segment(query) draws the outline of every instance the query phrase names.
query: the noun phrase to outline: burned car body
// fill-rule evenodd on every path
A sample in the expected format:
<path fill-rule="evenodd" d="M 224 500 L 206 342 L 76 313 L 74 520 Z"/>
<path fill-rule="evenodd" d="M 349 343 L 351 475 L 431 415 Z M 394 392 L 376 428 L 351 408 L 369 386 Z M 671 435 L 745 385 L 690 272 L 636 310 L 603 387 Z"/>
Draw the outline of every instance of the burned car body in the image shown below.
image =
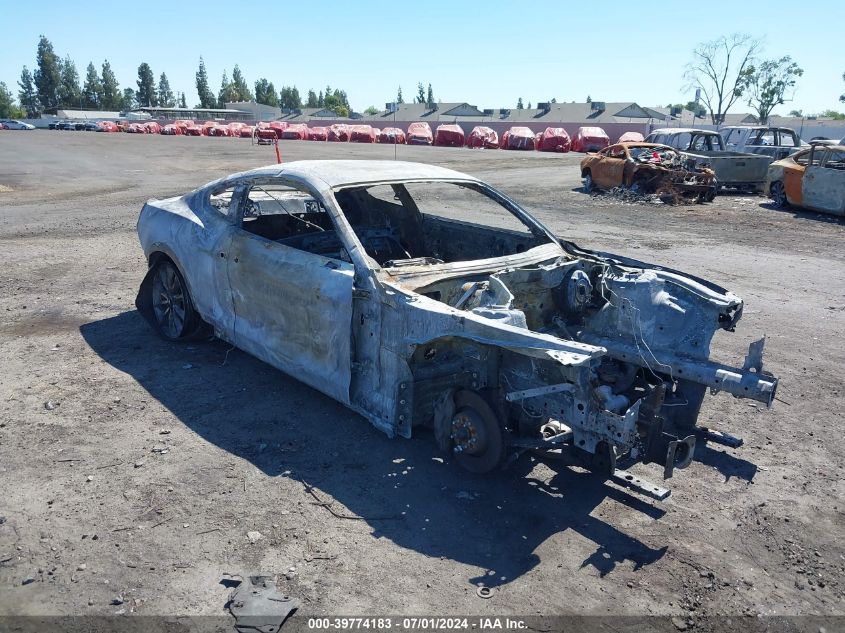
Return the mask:
<path fill-rule="evenodd" d="M 696 197 L 701 201 L 712 201 L 716 193 L 716 179 L 714 171 L 708 167 L 699 165 L 695 159 L 684 155 L 670 146 L 644 142 L 640 143 L 617 143 L 598 152 L 588 154 L 581 162 L 581 173 L 585 191 L 591 192 L 594 188 L 608 190 L 617 187 L 629 188 L 642 193 L 654 193 L 671 198 L 678 196 L 685 198 Z"/>
<path fill-rule="evenodd" d="M 719 188 L 727 187 L 755 192 L 762 191 L 771 158 L 764 155 L 725 150 L 724 140 L 718 131 L 684 128 L 664 128 L 652 131 L 645 140 L 648 142 L 668 145 L 677 149 L 684 154 L 700 158 L 700 164 L 710 167 L 715 171 Z"/>
<path fill-rule="evenodd" d="M 808 146 L 793 129 L 782 127 L 772 127 L 764 126 L 727 126 L 720 129 L 728 150 L 765 155 L 772 161 L 782 159 Z"/>
<path fill-rule="evenodd" d="M 138 234 L 150 267 L 138 293 L 137 306 L 166 339 L 185 338 L 209 326 L 218 336 L 349 406 L 390 436 L 410 437 L 417 426 L 430 426 L 439 445 L 470 471 L 487 472 L 526 449 L 566 455 L 594 470 L 613 477 L 628 460 L 663 464 L 665 476 L 690 461 L 696 436 L 730 442 L 734 439 L 695 426 L 706 388 L 771 405 L 778 381 L 762 368 L 762 340 L 753 344 L 741 369 L 708 361 L 711 337 L 720 329 L 732 331 L 742 312 L 742 300 L 725 290 L 698 278 L 624 258 L 585 250 L 558 238 L 507 196 L 469 175 L 429 165 L 381 161 L 300 161 L 236 174 L 178 198 L 148 201 L 139 215 Z"/>
<path fill-rule="evenodd" d="M 845 217 L 845 145 L 830 145 L 814 142 L 809 149 L 800 151 L 769 165 L 766 187 L 766 194 L 773 199 L 777 207 L 782 208 L 793 206 Z"/>

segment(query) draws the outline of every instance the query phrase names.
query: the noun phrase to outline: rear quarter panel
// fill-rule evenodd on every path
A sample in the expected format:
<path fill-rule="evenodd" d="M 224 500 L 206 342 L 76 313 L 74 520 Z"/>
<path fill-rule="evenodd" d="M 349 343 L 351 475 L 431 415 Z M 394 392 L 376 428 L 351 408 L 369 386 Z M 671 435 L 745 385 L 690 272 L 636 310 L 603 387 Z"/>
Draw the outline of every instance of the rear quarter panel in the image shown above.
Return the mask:
<path fill-rule="evenodd" d="M 221 303 L 221 297 L 228 297 L 228 289 L 220 287 L 224 280 L 219 273 L 219 251 L 225 250 L 228 222 L 224 216 L 213 210 L 219 217 L 215 218 L 211 213 L 193 210 L 196 195 L 190 194 L 184 197 L 164 200 L 150 200 L 144 206 L 138 220 L 138 233 L 140 242 L 149 263 L 156 253 L 163 253 L 173 260 L 185 280 L 196 310 L 203 319 L 225 332 L 231 307 Z"/>

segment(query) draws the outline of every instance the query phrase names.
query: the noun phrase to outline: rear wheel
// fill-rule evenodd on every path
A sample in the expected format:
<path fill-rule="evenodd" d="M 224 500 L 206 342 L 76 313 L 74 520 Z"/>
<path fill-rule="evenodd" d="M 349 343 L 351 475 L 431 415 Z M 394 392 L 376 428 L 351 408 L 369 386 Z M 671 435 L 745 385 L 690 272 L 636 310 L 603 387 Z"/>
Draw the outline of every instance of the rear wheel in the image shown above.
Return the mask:
<path fill-rule="evenodd" d="M 169 261 L 162 261 L 156 265 L 156 269 L 151 286 L 151 302 L 157 330 L 163 338 L 173 341 L 181 339 L 192 333 L 197 327 L 197 318 L 185 282 L 175 265 Z"/>
<path fill-rule="evenodd" d="M 586 171 L 583 178 L 583 188 L 586 193 L 591 193 L 594 189 L 594 184 L 591 173 L 590 171 Z"/>
<path fill-rule="evenodd" d="M 786 196 L 783 182 L 779 181 L 776 181 L 770 184 L 770 194 L 776 207 L 779 208 L 786 208 L 788 205 L 788 201 Z"/>
<path fill-rule="evenodd" d="M 455 411 L 451 423 L 451 438 L 456 460 L 460 466 L 471 472 L 480 474 L 490 472 L 503 463 L 506 451 L 506 446 L 503 427 L 498 417 L 490 406 L 478 393 L 464 389 L 454 395 Z"/>
<path fill-rule="evenodd" d="M 711 202 L 715 199 L 716 193 L 715 189 L 711 190 L 704 192 L 698 194 L 698 201 L 703 203 L 706 202 Z"/>

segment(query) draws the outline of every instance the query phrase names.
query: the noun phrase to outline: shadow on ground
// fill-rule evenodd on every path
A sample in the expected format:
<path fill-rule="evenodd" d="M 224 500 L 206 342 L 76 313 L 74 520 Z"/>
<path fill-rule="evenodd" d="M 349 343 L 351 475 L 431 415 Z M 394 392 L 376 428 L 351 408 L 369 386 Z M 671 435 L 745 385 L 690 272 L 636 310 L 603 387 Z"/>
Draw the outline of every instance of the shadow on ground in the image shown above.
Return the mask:
<path fill-rule="evenodd" d="M 810 220 L 830 224 L 845 224 L 845 217 L 835 215 L 800 209 L 790 206 L 784 208 L 779 207 L 770 201 L 760 204 L 761 208 L 781 213 L 786 213 L 799 220 Z"/>
<path fill-rule="evenodd" d="M 695 461 L 714 468 L 724 475 L 726 482 L 735 477 L 751 483 L 758 470 L 756 464 L 729 454 L 724 449 L 716 448 L 700 440 L 696 445 L 694 456 Z"/>
<path fill-rule="evenodd" d="M 588 474 L 561 467 L 550 480 L 539 480 L 533 473 L 537 462 L 525 456 L 506 470 L 482 477 L 471 476 L 447 459 L 438 459 L 433 440 L 424 433 L 419 440 L 389 439 L 345 407 L 267 365 L 219 341 L 183 345 L 166 343 L 156 336 L 136 310 L 80 326 L 85 341 L 106 362 L 131 376 L 151 395 L 201 438 L 251 463 L 271 477 L 285 476 L 304 482 L 322 499 L 333 499 L 369 522 L 374 538 L 386 538 L 400 546 L 434 557 L 443 557 L 487 570 L 469 582 L 495 587 L 515 580 L 539 564 L 538 546 L 555 534 L 571 530 L 583 537 L 574 541 L 592 551 L 580 566 L 592 566 L 603 576 L 627 560 L 636 568 L 653 563 L 665 554 L 667 547 L 653 548 L 592 514 L 605 500 L 623 504 L 658 520 L 664 511 Z M 333 509 L 348 512 L 334 503 Z"/>

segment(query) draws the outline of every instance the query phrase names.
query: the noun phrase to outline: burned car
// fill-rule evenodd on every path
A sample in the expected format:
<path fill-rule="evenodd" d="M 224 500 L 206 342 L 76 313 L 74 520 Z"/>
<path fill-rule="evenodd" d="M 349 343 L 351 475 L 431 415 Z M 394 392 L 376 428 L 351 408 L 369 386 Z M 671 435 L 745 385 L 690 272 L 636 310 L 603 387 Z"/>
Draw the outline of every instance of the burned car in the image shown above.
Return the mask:
<path fill-rule="evenodd" d="M 388 435 L 409 438 L 419 427 L 429 427 L 438 445 L 470 472 L 488 472 L 527 450 L 563 457 L 630 486 L 641 482 L 623 468 L 638 461 L 660 463 L 666 476 L 691 461 L 696 438 L 737 444 L 737 438 L 695 425 L 707 389 L 772 405 L 778 382 L 762 365 L 763 339 L 753 343 L 741 368 L 709 361 L 710 340 L 718 330 L 733 331 L 742 313 L 742 299 L 698 277 L 618 256 L 586 250 L 558 237 L 510 198 L 474 177 L 440 167 L 403 161 L 297 161 L 235 174 L 180 197 L 147 201 L 140 214 L 137 231 L 149 265 L 135 304 L 164 339 L 179 340 L 210 332 L 350 407 Z M 664 489 L 648 485 L 642 490 L 655 495 Z"/>
<path fill-rule="evenodd" d="M 813 142 L 810 148 L 769 164 L 766 192 L 778 208 L 785 208 L 789 205 L 839 216 L 845 216 L 845 145 L 830 145 Z"/>
<path fill-rule="evenodd" d="M 584 183 L 584 190 L 589 193 L 594 189 L 609 190 L 618 187 L 624 187 L 643 194 L 657 194 L 669 202 L 677 198 L 696 198 L 700 201 L 712 201 L 716 194 L 716 173 L 708 167 L 699 165 L 695 159 L 684 155 L 672 147 L 651 143 L 617 143 L 598 152 L 588 154 L 581 162 L 581 173 Z"/>
<path fill-rule="evenodd" d="M 668 145 L 677 149 L 685 155 L 691 155 L 698 159 L 699 164 L 712 168 L 715 172 L 719 188 L 731 188 L 753 192 L 759 192 L 763 190 L 770 158 L 764 155 L 725 150 L 724 140 L 718 131 L 684 128 L 665 128 L 652 131 L 646 139 L 647 142 Z"/>
<path fill-rule="evenodd" d="M 782 127 L 772 127 L 764 126 L 729 126 L 721 128 L 721 132 L 728 150 L 758 154 L 769 157 L 770 161 L 779 160 L 808 147 L 793 129 Z"/>

